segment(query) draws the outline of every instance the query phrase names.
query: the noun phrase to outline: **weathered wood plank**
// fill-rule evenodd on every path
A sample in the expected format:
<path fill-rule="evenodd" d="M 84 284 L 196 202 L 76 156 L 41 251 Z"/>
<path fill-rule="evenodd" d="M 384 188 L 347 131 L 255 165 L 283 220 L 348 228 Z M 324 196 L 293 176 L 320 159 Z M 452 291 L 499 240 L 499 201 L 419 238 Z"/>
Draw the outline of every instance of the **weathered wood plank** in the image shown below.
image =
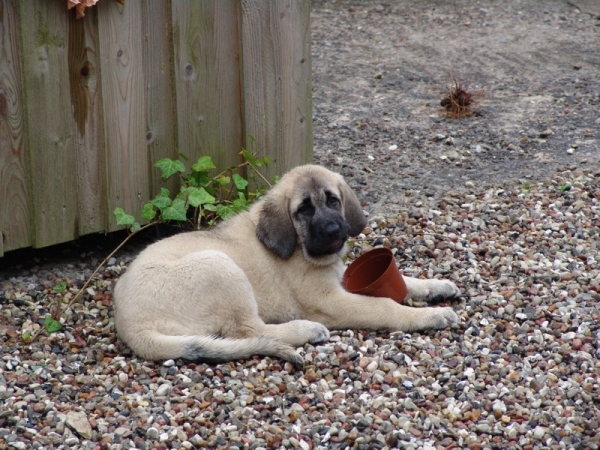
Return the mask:
<path fill-rule="evenodd" d="M 241 102 L 239 68 L 239 35 L 237 2 L 233 0 L 178 0 L 172 2 L 173 37 L 175 53 L 174 64 L 177 104 L 178 150 L 194 160 L 203 155 L 210 155 L 214 160 L 216 165 L 221 168 L 237 164 L 240 160 L 239 152 L 242 146 L 241 115 Z"/>
<path fill-rule="evenodd" d="M 78 233 L 82 235 L 107 229 L 106 192 L 106 180 L 102 105 L 100 79 L 100 65 L 98 43 L 97 14 L 96 8 L 90 8 L 83 19 L 76 19 L 73 11 L 69 11 L 68 46 L 69 82 L 73 119 L 75 123 L 74 141 L 76 148 L 76 169 L 74 175 L 77 185 Z"/>
<path fill-rule="evenodd" d="M 134 1 L 126 1 L 123 5 L 113 1 L 106 1 L 97 3 L 99 20 L 98 24 L 100 56 L 102 66 L 101 83 L 102 88 L 107 166 L 107 197 L 109 230 L 118 229 L 113 213 L 116 206 L 137 217 L 143 204 L 149 199 L 150 195 L 148 158 L 146 144 L 146 126 L 145 83 L 143 69 L 143 52 L 142 2 Z"/>
<path fill-rule="evenodd" d="M 77 236 L 77 217 L 74 124 L 71 111 L 67 46 L 68 38 L 68 15 L 62 2 L 18 1 L 21 45 L 23 62 L 23 88 L 26 116 L 26 141 L 29 151 L 34 230 L 33 246 L 39 247 L 72 240 Z"/>
<path fill-rule="evenodd" d="M 21 70 L 17 26 L 17 13 L 16 0 L 0 1 L 0 257 L 6 251 L 31 245 L 31 236 L 28 170 L 24 139 L 24 126 Z"/>
<path fill-rule="evenodd" d="M 241 0 L 241 26 L 244 121 L 244 147 L 262 156 L 268 155 L 274 163 L 266 172 L 270 176 L 281 174 L 295 166 L 312 162 L 312 97 L 310 43 L 310 2 L 290 0 Z"/>
<path fill-rule="evenodd" d="M 172 76 L 172 64 L 171 7 L 169 0 L 155 0 L 143 2 L 144 56 L 143 61 L 144 65 L 146 106 L 146 142 L 149 159 L 151 191 L 152 195 L 156 194 L 164 186 L 174 193 L 179 181 L 174 177 L 166 183 L 161 180 L 159 170 L 153 167 L 154 162 L 166 157 L 177 158 L 177 153 L 174 111 L 175 107 L 174 94 L 174 86 Z"/>

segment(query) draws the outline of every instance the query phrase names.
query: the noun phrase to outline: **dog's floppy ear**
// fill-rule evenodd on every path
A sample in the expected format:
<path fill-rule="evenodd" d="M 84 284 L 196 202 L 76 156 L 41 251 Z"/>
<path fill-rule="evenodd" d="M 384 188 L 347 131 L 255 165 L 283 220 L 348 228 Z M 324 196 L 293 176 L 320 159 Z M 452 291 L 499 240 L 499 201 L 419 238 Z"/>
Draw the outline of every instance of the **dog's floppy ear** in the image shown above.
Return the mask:
<path fill-rule="evenodd" d="M 354 192 L 345 181 L 342 181 L 340 188 L 344 209 L 345 220 L 350 227 L 349 234 L 351 236 L 356 236 L 362 232 L 366 225 L 367 221 L 365 215 L 358 199 Z"/>
<path fill-rule="evenodd" d="M 266 198 L 263 202 L 259 215 L 259 219 L 256 228 L 256 233 L 259 240 L 268 248 L 281 258 L 286 259 L 292 255 L 296 247 L 296 241 L 297 237 L 296 232 L 287 208 L 276 199 Z"/>

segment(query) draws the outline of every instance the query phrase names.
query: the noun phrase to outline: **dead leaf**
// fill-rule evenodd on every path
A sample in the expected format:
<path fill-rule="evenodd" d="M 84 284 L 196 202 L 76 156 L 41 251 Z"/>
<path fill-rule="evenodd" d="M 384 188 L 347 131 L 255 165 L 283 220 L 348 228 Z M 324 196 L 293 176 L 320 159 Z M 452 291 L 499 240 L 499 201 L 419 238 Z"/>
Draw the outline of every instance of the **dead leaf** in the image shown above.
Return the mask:
<path fill-rule="evenodd" d="M 76 18 L 79 19 L 85 16 L 85 8 L 90 7 L 95 5 L 99 0 L 67 0 L 67 5 L 68 11 L 74 7 L 76 8 Z"/>

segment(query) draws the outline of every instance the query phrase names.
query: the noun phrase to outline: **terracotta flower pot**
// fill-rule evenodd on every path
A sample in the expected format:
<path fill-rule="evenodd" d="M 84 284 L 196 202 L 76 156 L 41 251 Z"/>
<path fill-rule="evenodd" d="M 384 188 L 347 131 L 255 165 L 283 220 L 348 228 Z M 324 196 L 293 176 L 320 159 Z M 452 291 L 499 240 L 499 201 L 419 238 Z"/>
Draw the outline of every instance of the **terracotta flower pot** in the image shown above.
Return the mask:
<path fill-rule="evenodd" d="M 392 251 L 386 248 L 377 248 L 364 253 L 351 264 L 347 269 L 342 280 L 342 284 L 346 290 L 353 293 L 377 297 L 384 297 L 391 298 L 401 304 L 407 295 L 407 288 L 402 276 L 395 264 L 395 259 Z"/>

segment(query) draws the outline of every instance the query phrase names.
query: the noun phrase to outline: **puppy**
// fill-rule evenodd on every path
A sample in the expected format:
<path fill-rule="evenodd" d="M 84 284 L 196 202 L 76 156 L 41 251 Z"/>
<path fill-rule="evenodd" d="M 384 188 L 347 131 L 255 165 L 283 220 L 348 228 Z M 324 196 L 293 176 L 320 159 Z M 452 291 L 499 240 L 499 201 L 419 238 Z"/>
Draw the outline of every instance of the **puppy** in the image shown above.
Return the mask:
<path fill-rule="evenodd" d="M 291 169 L 264 197 L 250 208 L 210 230 L 184 233 L 153 243 L 140 254 L 117 283 L 114 294 L 115 322 L 119 337 L 139 356 L 155 360 L 176 358 L 222 361 L 246 358 L 254 354 L 279 357 L 299 365 L 304 362 L 294 347 L 329 340 L 329 329 L 351 328 L 358 329 L 407 331 L 448 327 L 459 322 L 456 313 L 449 307 L 413 308 L 399 304 L 388 298 L 376 298 L 349 293 L 340 285 L 345 266 L 342 261 L 348 236 L 357 236 L 366 225 L 366 219 L 356 196 L 340 175 L 314 164 Z M 457 298 L 461 292 L 453 283 L 445 280 L 424 280 L 405 277 L 409 297 L 419 300 L 432 301 Z"/>

